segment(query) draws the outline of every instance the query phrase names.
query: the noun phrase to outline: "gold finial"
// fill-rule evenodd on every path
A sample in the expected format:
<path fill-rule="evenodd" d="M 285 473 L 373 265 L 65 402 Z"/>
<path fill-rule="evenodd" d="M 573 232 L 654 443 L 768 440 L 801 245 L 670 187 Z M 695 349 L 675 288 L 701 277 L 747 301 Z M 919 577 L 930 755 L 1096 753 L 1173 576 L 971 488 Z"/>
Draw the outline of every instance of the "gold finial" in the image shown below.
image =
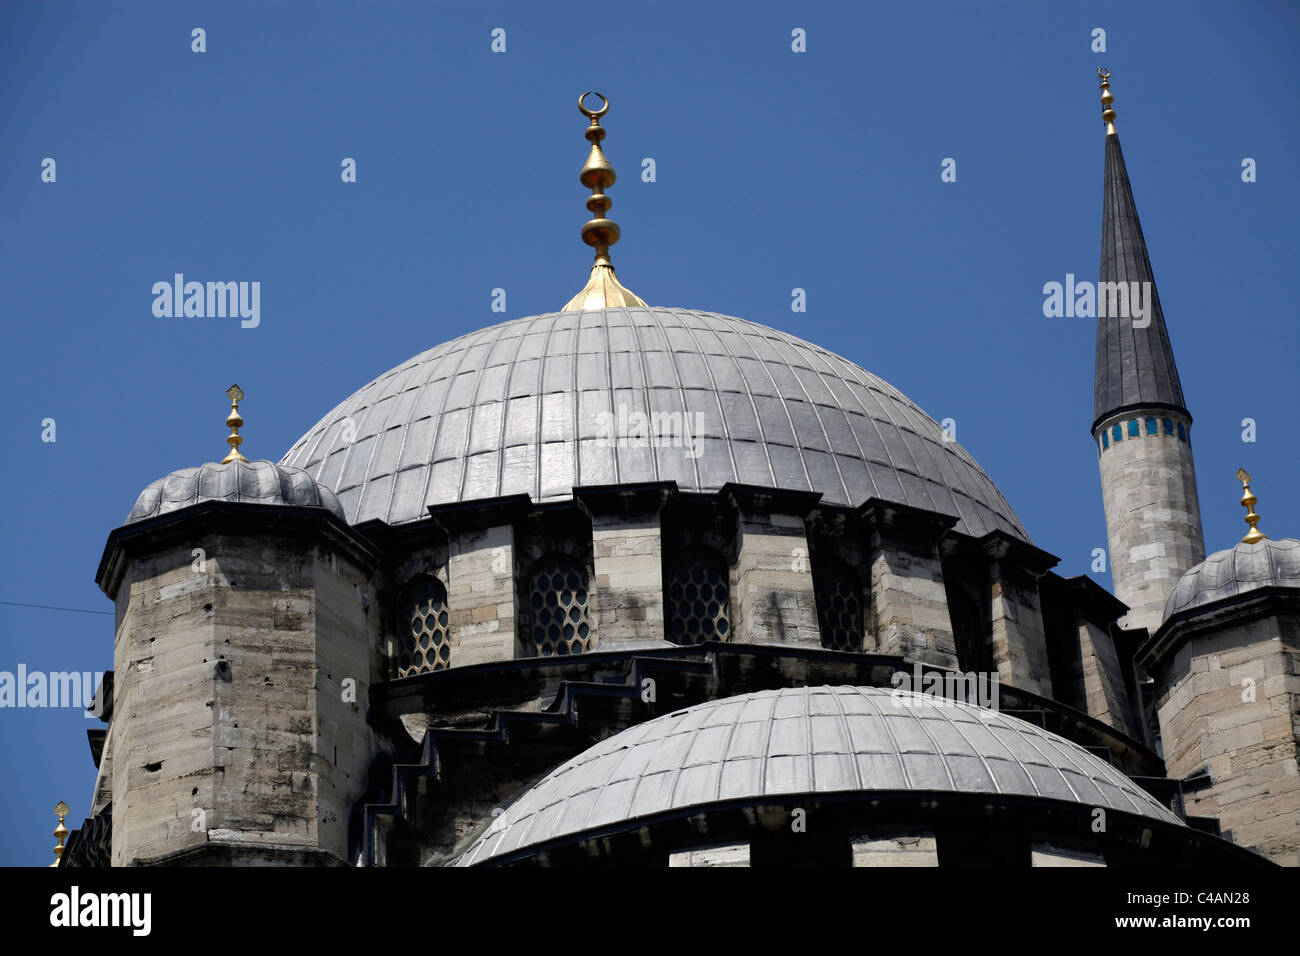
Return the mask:
<path fill-rule="evenodd" d="M 243 439 L 238 433 L 238 429 L 245 423 L 239 412 L 238 407 L 244 396 L 243 392 L 236 383 L 225 392 L 232 402 L 230 414 L 226 420 L 226 425 L 231 428 L 231 433 L 226 440 L 230 446 L 230 450 L 227 456 L 222 460 L 221 464 L 226 464 L 236 461 L 245 462 L 249 461 L 238 451 Z"/>
<path fill-rule="evenodd" d="M 563 311 L 603 308 L 617 306 L 646 306 L 645 302 L 622 285 L 617 278 L 609 256 L 609 247 L 618 241 L 621 233 L 617 224 L 604 217 L 613 203 L 604 192 L 616 181 L 615 171 L 603 154 L 600 144 L 607 132 L 599 124 L 600 118 L 608 111 L 609 101 L 601 94 L 588 91 L 580 96 L 578 102 L 579 109 L 591 121 L 584 136 L 592 144 L 588 158 L 580 173 L 580 182 L 593 191 L 586 204 L 594 217 L 582 226 L 581 234 L 584 242 L 596 249 L 595 262 L 587 285 L 565 305 Z M 593 111 L 583 104 L 588 95 L 595 95 L 603 101 L 600 109 Z"/>
<path fill-rule="evenodd" d="M 1243 469 L 1238 469 L 1235 475 L 1242 484 L 1244 493 L 1240 504 L 1247 509 L 1246 522 L 1250 527 L 1250 532 L 1242 539 L 1242 543 L 1253 544 L 1268 539 L 1266 535 L 1259 531 L 1257 525 L 1260 519 L 1253 508 L 1257 502 L 1257 498 L 1251 490 L 1249 484 L 1252 477 Z"/>
<path fill-rule="evenodd" d="M 65 848 L 64 843 L 69 832 L 64 823 L 64 819 L 71 809 L 61 800 L 54 809 L 59 821 L 54 833 L 58 841 L 57 845 L 53 849 L 55 861 L 48 866 L 52 867 L 58 867 Z"/>
<path fill-rule="evenodd" d="M 1106 124 L 1106 135 L 1115 135 L 1116 131 L 1113 122 L 1116 114 L 1112 106 L 1114 98 L 1110 90 L 1109 76 L 1110 72 L 1099 67 L 1097 71 L 1100 81 L 1100 87 L 1102 91 L 1101 100 L 1103 107 L 1102 119 Z"/>

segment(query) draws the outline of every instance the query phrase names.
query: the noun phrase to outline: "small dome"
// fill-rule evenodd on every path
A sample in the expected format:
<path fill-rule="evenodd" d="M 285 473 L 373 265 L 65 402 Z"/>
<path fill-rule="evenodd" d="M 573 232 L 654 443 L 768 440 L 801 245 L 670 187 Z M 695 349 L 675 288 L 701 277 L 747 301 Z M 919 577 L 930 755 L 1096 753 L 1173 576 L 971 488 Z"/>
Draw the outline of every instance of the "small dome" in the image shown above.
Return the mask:
<path fill-rule="evenodd" d="M 1239 543 L 1233 548 L 1216 552 L 1186 572 L 1166 603 L 1164 621 L 1177 613 L 1263 587 L 1278 586 L 1300 589 L 1300 541 L 1290 538 L 1277 540 L 1264 539 L 1253 544 Z"/>
<path fill-rule="evenodd" d="M 657 813 L 721 801 L 804 793 L 930 791 L 1000 794 L 1069 801 L 1131 813 L 1168 823 L 1181 823 L 1176 816 L 1122 773 L 1076 744 L 1019 719 L 949 699 L 941 707 L 922 695 L 871 687 L 804 687 L 764 691 L 708 702 L 634 726 L 599 743 L 561 766 L 509 805 L 455 863 L 468 866 L 528 846 Z M 914 707 L 892 699 L 895 692 L 918 702 Z"/>
<path fill-rule="evenodd" d="M 305 470 L 261 460 L 252 462 L 236 461 L 226 464 L 211 463 L 176 471 L 150 484 L 140 495 L 126 520 L 130 524 L 206 501 L 222 501 L 326 508 L 342 520 L 343 512 L 335 493 L 318 484 Z"/>

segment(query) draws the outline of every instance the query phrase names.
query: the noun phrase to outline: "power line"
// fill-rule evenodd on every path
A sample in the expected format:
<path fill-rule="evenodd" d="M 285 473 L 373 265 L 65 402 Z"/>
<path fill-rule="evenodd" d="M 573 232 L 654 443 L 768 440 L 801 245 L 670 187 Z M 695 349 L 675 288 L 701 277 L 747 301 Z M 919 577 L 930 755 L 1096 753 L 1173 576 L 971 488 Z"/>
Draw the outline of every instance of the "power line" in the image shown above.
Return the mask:
<path fill-rule="evenodd" d="M 0 600 L 0 604 L 12 606 L 81 613 L 107 615 L 111 615 L 115 612 L 54 606 L 16 602 Z"/>

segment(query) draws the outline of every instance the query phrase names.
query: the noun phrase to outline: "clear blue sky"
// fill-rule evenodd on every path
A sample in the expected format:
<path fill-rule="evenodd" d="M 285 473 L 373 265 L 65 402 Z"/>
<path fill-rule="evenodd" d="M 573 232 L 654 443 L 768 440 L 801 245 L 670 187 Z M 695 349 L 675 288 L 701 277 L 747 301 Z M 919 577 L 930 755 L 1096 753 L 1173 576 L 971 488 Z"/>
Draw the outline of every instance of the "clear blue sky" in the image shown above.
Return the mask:
<path fill-rule="evenodd" d="M 653 305 L 717 310 L 797 333 L 882 375 L 937 419 L 955 418 L 959 438 L 1002 489 L 1037 544 L 1059 556 L 1062 575 L 1087 572 L 1091 549 L 1107 545 L 1091 425 L 1094 321 L 1042 317 L 1042 285 L 1072 274 L 1097 278 L 1104 146 L 1095 67 L 1110 68 L 1121 137 L 1190 411 L 1208 549 L 1228 548 L 1244 533 L 1235 469 L 1254 472 L 1265 533 L 1300 537 L 1297 292 L 1299 8 L 1292 3 L 634 3 L 5 3 L 0 8 L 0 282 L 5 312 L 0 392 L 5 442 L 0 600 L 110 611 L 92 580 L 106 537 L 153 478 L 224 455 L 224 389 L 235 380 L 246 390 L 246 454 L 276 460 L 335 403 L 408 356 L 486 324 L 557 309 L 584 284 L 591 255 L 579 239 L 586 193 L 576 181 L 586 148 L 575 95 L 593 87 L 611 97 L 606 150 L 621 177 L 610 193 L 624 237 L 613 255 L 623 281 Z M 65 710 L 0 710 L 0 864 L 48 863 L 55 802 L 69 802 L 73 827 L 85 817 L 94 777 L 81 714 Z M 0 671 L 112 668 L 112 617 L 0 606 Z M 236 319 L 155 319 L 151 286 L 179 271 L 194 279 L 260 281 L 261 326 L 243 330 Z M 791 314 L 791 288 L 807 289 L 808 313 Z M 358 183 L 340 182 L 342 158 L 357 159 Z M 207 29 L 207 53 L 191 53 L 191 28 Z M 656 159 L 657 183 L 640 182 L 641 158 Z M 957 159 L 957 183 L 940 183 L 943 158 Z M 1258 421 L 1258 442 L 1241 442 L 1242 418 Z M 1242 158 L 1257 160 L 1258 182 L 1241 182 Z M 507 290 L 506 315 L 489 310 L 495 287 Z M 1106 29 L 1107 53 L 1089 50 L 1094 27 Z M 807 30 L 807 53 L 791 52 L 793 28 Z M 506 28 L 506 53 L 489 50 L 494 27 Z M 56 159 L 57 182 L 41 182 L 43 158 Z M 44 418 L 56 419 L 56 443 L 40 441 Z"/>

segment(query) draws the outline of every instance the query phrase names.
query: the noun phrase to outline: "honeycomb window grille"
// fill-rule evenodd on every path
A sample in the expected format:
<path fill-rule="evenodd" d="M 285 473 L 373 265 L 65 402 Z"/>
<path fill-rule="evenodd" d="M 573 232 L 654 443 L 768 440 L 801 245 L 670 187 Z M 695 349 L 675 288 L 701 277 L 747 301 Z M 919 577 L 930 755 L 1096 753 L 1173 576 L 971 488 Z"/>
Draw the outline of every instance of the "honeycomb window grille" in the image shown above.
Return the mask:
<path fill-rule="evenodd" d="M 731 636 L 729 610 L 729 583 L 727 566 L 720 556 L 709 552 L 689 552 L 675 563 L 668 576 L 666 595 L 669 640 L 675 644 L 689 645 L 712 641 L 728 641 Z"/>
<path fill-rule="evenodd" d="M 841 560 L 831 558 L 816 563 L 814 579 L 819 628 L 823 647 L 841 651 L 862 652 L 864 648 L 864 605 L 860 580 L 852 568 Z"/>
<path fill-rule="evenodd" d="M 450 650 L 449 612 L 446 591 L 441 582 L 435 577 L 423 575 L 409 582 L 399 594 L 397 626 L 400 638 L 395 670 L 398 678 L 450 667 Z"/>
<path fill-rule="evenodd" d="M 538 657 L 561 656 L 580 654 L 591 649 L 593 642 L 589 613 L 588 579 L 585 569 L 567 557 L 554 554 L 538 563 L 529 577 L 529 631 L 532 653 Z"/>

